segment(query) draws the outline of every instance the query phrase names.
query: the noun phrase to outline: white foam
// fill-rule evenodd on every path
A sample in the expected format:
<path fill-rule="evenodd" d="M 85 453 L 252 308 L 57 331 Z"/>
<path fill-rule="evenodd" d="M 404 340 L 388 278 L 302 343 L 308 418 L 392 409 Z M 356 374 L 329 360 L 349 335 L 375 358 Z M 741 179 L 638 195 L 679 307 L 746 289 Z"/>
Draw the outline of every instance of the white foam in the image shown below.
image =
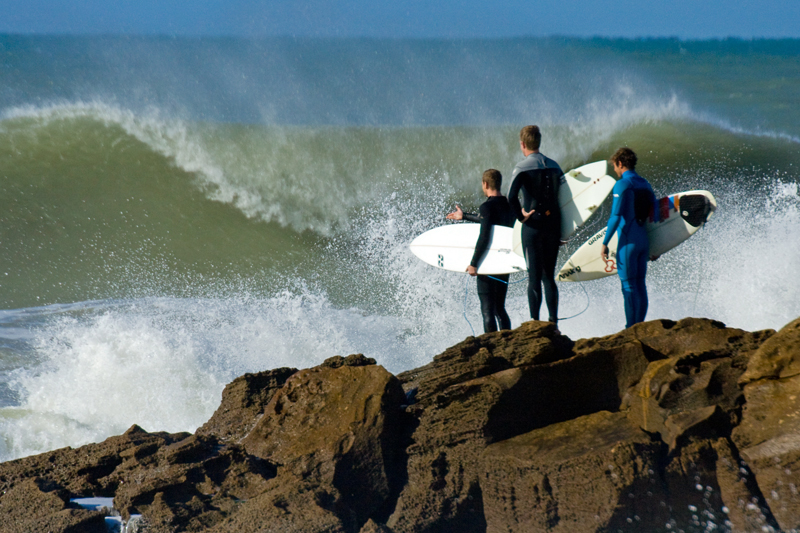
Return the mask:
<path fill-rule="evenodd" d="M 800 284 L 797 277 L 797 266 L 800 262 L 800 199 L 797 183 L 777 181 L 770 186 L 768 195 L 749 198 L 738 195 L 723 196 L 720 200 L 723 206 L 703 231 L 705 241 L 689 242 L 694 246 L 686 249 L 704 260 L 698 267 L 703 276 L 698 283 L 698 312 L 725 322 L 729 325 L 749 330 L 779 328 L 800 315 Z"/>
<path fill-rule="evenodd" d="M 359 352 L 375 358 L 394 373 L 409 367 L 419 347 L 402 340 L 408 325 L 402 318 L 367 315 L 359 310 L 335 309 L 324 295 L 285 291 L 271 298 L 215 300 L 150 299 L 104 306 L 99 313 L 70 307 L 70 313 L 34 330 L 34 356 L 40 364 L 16 370 L 12 384 L 22 398 L 19 406 L 0 409 L 0 461 L 63 447 L 100 441 L 137 424 L 149 431 L 193 431 L 207 420 L 218 406 L 224 385 L 243 373 L 286 367 L 304 368 L 315 365 L 332 356 Z"/>

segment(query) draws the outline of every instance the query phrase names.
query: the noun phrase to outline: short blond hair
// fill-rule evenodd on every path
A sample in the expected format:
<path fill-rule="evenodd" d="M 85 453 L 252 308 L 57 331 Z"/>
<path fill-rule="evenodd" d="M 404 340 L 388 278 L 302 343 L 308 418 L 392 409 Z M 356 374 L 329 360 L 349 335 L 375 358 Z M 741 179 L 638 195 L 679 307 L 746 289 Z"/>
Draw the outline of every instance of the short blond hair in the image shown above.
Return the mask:
<path fill-rule="evenodd" d="M 489 169 L 484 172 L 482 178 L 482 182 L 486 184 L 488 189 L 491 190 L 499 191 L 501 187 L 502 183 L 502 175 L 499 170 L 493 169 Z"/>
<path fill-rule="evenodd" d="M 522 128 L 520 132 L 520 140 L 527 150 L 538 150 L 541 143 L 541 133 L 539 127 L 536 125 L 529 125 Z"/>

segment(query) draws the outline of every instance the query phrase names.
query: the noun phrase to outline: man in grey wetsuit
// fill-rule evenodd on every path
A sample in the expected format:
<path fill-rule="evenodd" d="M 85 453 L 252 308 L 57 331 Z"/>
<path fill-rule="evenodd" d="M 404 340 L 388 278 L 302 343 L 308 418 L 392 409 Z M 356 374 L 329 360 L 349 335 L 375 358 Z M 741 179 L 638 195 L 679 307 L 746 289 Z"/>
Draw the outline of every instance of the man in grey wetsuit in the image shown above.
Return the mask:
<path fill-rule="evenodd" d="M 466 271 L 472 276 L 477 276 L 477 290 L 480 300 L 484 326 L 484 332 L 493 332 L 499 329 L 511 329 L 510 319 L 505 309 L 505 303 L 508 286 L 509 274 L 502 274 L 493 276 L 477 275 L 477 267 L 488 249 L 491 241 L 493 225 L 512 227 L 514 222 L 514 216 L 508 201 L 500 192 L 502 181 L 502 174 L 497 169 L 490 169 L 483 172 L 482 183 L 483 192 L 488 198 L 479 208 L 479 215 L 463 212 L 460 207 L 456 205 L 456 211 L 448 214 L 447 218 L 453 220 L 467 220 L 481 224 L 479 236 L 477 240 L 474 255 Z"/>
<path fill-rule="evenodd" d="M 558 323 L 558 291 L 554 277 L 561 232 L 561 216 L 558 198 L 558 192 L 563 172 L 556 162 L 540 153 L 541 133 L 537 125 L 523 127 L 520 133 L 520 147 L 526 158 L 514 168 L 508 195 L 509 201 L 516 217 L 522 224 L 522 244 L 528 270 L 528 299 L 531 318 L 538 321 L 542 298 L 542 284 L 549 315 L 549 322 Z M 522 203 L 517 197 L 522 191 Z"/>

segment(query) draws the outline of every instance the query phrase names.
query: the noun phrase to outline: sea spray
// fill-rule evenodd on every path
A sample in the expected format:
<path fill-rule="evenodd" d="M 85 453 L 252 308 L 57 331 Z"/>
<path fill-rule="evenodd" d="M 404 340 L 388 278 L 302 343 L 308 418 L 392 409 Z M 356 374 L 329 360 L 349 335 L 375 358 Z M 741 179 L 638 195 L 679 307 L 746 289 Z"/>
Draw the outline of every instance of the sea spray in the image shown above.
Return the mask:
<path fill-rule="evenodd" d="M 400 372 L 415 355 L 402 341 L 403 320 L 333 308 L 322 294 L 282 292 L 270 299 L 235 299 L 201 300 L 164 298 L 100 304 L 95 312 L 88 306 L 74 305 L 55 314 L 41 309 L 49 318 L 36 317 L 37 324 L 19 350 L 29 357 L 5 375 L 16 405 L 0 408 L 0 459 L 5 460 L 67 445 L 79 445 L 122 432 L 135 423 L 151 431 L 192 431 L 207 420 L 218 406 L 224 385 L 243 373 L 282 367 L 307 368 L 333 355 L 360 352 L 376 358 L 392 371 Z"/>

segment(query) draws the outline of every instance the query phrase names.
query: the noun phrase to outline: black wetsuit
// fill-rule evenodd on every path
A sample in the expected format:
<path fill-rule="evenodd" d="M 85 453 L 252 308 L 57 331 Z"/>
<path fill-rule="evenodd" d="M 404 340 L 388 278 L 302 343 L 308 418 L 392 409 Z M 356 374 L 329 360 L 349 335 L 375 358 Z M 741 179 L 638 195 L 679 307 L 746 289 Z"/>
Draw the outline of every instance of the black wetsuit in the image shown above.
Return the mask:
<path fill-rule="evenodd" d="M 528 296 L 531 319 L 538 320 L 542 299 L 542 284 L 550 321 L 557 322 L 558 300 L 558 291 L 555 280 L 555 271 L 561 232 L 561 215 L 558 200 L 558 190 L 563 172 L 556 162 L 539 153 L 533 153 L 528 156 L 514 168 L 508 198 L 517 220 L 523 221 L 522 208 L 526 211 L 536 210 L 522 226 L 521 238 L 529 276 Z M 523 195 L 522 204 L 518 197 L 520 190 Z"/>
<path fill-rule="evenodd" d="M 505 302 L 508 286 L 509 274 L 489 276 L 481 275 L 477 276 L 477 290 L 480 300 L 485 332 L 492 332 L 501 329 L 511 329 L 510 319 L 505 309 Z M 479 207 L 479 215 L 464 213 L 464 219 L 480 223 L 481 227 L 474 254 L 470 265 L 476 268 L 486 252 L 491 241 L 493 225 L 512 227 L 514 223 L 514 216 L 508 201 L 504 196 L 491 196 Z"/>

